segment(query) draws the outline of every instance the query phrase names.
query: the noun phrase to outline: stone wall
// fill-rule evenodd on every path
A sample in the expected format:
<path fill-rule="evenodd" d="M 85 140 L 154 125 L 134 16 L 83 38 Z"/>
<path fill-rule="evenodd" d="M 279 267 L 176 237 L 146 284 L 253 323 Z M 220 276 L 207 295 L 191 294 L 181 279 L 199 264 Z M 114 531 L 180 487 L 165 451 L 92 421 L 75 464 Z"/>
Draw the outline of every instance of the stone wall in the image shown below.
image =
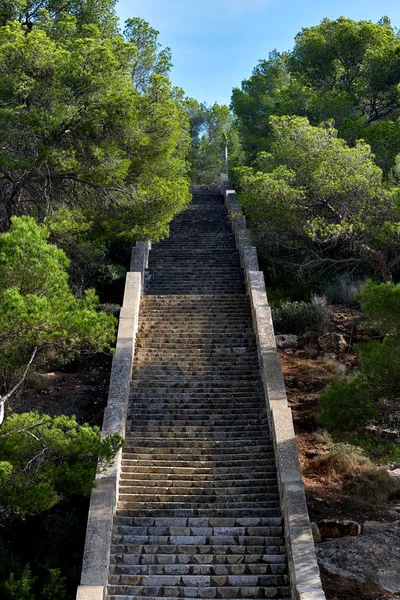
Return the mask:
<path fill-rule="evenodd" d="M 118 433 L 121 437 L 125 437 L 125 428 L 136 336 L 138 328 L 140 301 L 143 290 L 145 269 L 147 266 L 150 242 L 138 242 L 132 251 L 131 270 L 127 273 L 123 303 L 120 315 L 115 354 L 113 359 L 108 400 L 103 419 L 102 436 Z M 115 458 L 113 465 L 105 471 L 96 473 L 95 484 L 91 495 L 80 585 L 77 592 L 77 600 L 103 600 L 105 593 L 107 582 L 113 518 L 115 512 L 118 495 L 118 485 L 122 451 L 120 450 Z"/>

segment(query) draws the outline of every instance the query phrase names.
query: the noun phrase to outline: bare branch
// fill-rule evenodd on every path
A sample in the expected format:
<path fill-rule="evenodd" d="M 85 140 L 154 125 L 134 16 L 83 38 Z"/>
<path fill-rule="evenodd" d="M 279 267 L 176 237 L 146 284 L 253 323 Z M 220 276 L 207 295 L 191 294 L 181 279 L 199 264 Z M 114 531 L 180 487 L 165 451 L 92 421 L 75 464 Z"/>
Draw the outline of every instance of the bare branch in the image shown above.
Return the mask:
<path fill-rule="evenodd" d="M 26 367 L 23 374 L 21 379 L 14 385 L 8 393 L 3 396 L 0 396 L 0 425 L 3 423 L 4 419 L 5 404 L 14 393 L 18 390 L 25 380 L 26 377 L 38 350 L 38 346 L 36 346 L 33 351 Z"/>
<path fill-rule="evenodd" d="M 43 455 L 48 449 L 48 447 L 45 447 L 31 459 L 29 461 L 26 465 L 23 470 L 23 473 L 25 473 L 30 467 L 33 462 L 41 458 Z"/>

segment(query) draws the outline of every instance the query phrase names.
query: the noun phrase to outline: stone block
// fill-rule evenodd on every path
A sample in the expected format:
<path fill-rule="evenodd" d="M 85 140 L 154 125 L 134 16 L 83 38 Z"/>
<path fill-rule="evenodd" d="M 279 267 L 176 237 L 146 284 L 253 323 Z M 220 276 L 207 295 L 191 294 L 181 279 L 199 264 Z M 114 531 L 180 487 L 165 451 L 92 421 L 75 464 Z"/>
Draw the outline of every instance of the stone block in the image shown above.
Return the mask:
<path fill-rule="evenodd" d="M 135 336 L 134 326 L 135 326 L 134 320 L 130 318 L 120 318 L 119 322 L 116 345 L 116 350 L 123 347 L 132 349 Z"/>
<path fill-rule="evenodd" d="M 300 594 L 316 594 L 315 599 L 321 600 L 325 598 L 321 584 L 319 571 L 315 553 L 313 538 L 306 503 L 303 484 L 296 482 L 290 482 L 282 485 L 282 496 L 285 521 L 285 532 L 288 554 L 288 563 L 292 586 L 296 592 L 296 598 L 308 598 Z"/>
<path fill-rule="evenodd" d="M 79 586 L 77 592 L 76 600 L 104 600 L 104 591 L 105 591 L 103 586 Z"/>
<path fill-rule="evenodd" d="M 254 311 L 253 320 L 254 327 L 258 345 L 259 356 L 261 357 L 264 352 L 272 351 L 276 351 L 276 345 L 271 313 L 271 310 L 268 306 L 264 305 L 255 307 Z"/>
<path fill-rule="evenodd" d="M 97 587 L 106 586 L 107 582 L 108 565 L 112 530 L 112 521 L 116 502 L 117 486 L 117 476 L 114 472 L 111 476 L 101 475 L 97 478 L 95 487 L 92 491 L 89 512 L 85 544 L 81 580 L 81 585 Z"/>
<path fill-rule="evenodd" d="M 137 327 L 140 303 L 140 299 L 142 292 L 142 287 L 141 276 L 139 272 L 127 272 L 126 277 L 123 304 L 120 313 L 120 319 L 133 319 L 136 323 L 136 330 Z"/>
<path fill-rule="evenodd" d="M 261 352 L 261 373 L 265 391 L 270 410 L 275 406 L 282 406 L 285 408 L 288 406 L 280 358 L 279 353 L 275 351 Z"/>
<path fill-rule="evenodd" d="M 296 442 L 293 424 L 291 409 L 287 407 L 279 407 L 275 406 L 271 412 L 271 423 L 273 434 L 273 438 L 276 451 L 276 460 L 279 473 L 279 480 L 281 484 L 296 482 L 302 482 Z"/>
<path fill-rule="evenodd" d="M 255 309 L 261 307 L 268 308 L 268 301 L 266 293 L 264 274 L 257 269 L 255 270 L 249 269 L 248 277 L 249 287 L 249 293 L 253 314 Z"/>
<path fill-rule="evenodd" d="M 141 278 L 142 286 L 144 285 L 144 276 L 145 270 L 148 265 L 149 252 L 152 244 L 148 241 L 138 241 L 132 250 L 131 258 L 130 271 L 133 272 L 138 272 L 141 274 Z"/>
<path fill-rule="evenodd" d="M 121 402 L 121 406 L 115 405 L 107 406 L 104 412 L 102 430 L 102 437 L 104 437 L 116 433 L 120 435 L 121 437 L 125 437 L 126 417 L 126 413 L 127 411 L 126 402 L 123 406 Z"/>
<path fill-rule="evenodd" d="M 296 595 L 296 600 L 326 600 L 326 598 L 325 593 L 321 590 L 301 592 Z"/>
<path fill-rule="evenodd" d="M 245 272 L 246 278 L 249 272 L 251 271 L 255 272 L 259 271 L 258 258 L 256 249 L 253 245 L 249 247 L 245 246 L 242 252 L 243 261 L 243 265 Z"/>
<path fill-rule="evenodd" d="M 127 344 L 124 348 L 119 347 L 116 352 L 113 358 L 111 373 L 108 401 L 108 405 L 121 405 L 122 399 L 126 399 L 128 391 L 132 368 L 133 353 L 133 349 L 132 345 Z"/>

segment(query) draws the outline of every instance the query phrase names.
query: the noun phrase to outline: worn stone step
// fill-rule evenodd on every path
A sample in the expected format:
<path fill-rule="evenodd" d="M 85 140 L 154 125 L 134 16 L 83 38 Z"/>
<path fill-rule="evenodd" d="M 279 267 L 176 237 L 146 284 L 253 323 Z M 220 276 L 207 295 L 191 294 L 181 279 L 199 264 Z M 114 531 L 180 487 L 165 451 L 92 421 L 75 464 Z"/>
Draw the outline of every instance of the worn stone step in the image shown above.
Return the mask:
<path fill-rule="evenodd" d="M 278 491 L 277 484 L 269 484 L 261 480 L 251 480 L 248 484 L 244 485 L 239 482 L 229 485 L 220 482 L 213 484 L 209 484 L 203 481 L 199 482 L 186 482 L 178 481 L 174 482 L 152 481 L 145 481 L 141 486 L 139 482 L 132 482 L 128 480 L 121 480 L 119 488 L 120 498 L 126 495 L 142 495 L 144 500 L 146 496 L 198 496 L 236 496 L 250 494 L 266 494 L 266 498 L 274 498 Z"/>
<path fill-rule="evenodd" d="M 261 564 L 256 563 L 238 564 L 226 564 L 224 565 L 179 563 L 153 564 L 128 563 L 121 560 L 116 562 L 110 569 L 110 574 L 114 576 L 125 575 L 207 575 L 268 575 L 285 575 L 287 568 L 285 563 Z"/>
<path fill-rule="evenodd" d="M 204 518 L 231 519 L 258 518 L 281 517 L 280 509 L 277 510 L 275 507 L 255 507 L 235 508 L 231 507 L 220 509 L 213 508 L 211 509 L 187 507 L 179 508 L 175 507 L 171 507 L 171 511 L 162 509 L 155 509 L 151 508 L 147 509 L 142 508 L 133 510 L 119 509 L 116 512 L 116 517 L 143 518 L 168 518 L 172 519 L 183 518 Z"/>
<path fill-rule="evenodd" d="M 154 526 L 163 527 L 170 526 L 179 527 L 200 527 L 204 526 L 217 527 L 255 527 L 259 526 L 274 527 L 280 527 L 283 522 L 282 517 L 274 517 L 261 515 L 255 516 L 211 516 L 207 517 L 185 516 L 180 517 L 146 516 L 145 517 L 133 515 L 128 516 L 124 515 L 117 515 L 115 518 L 115 524 L 154 527 Z"/>
<path fill-rule="evenodd" d="M 182 431 L 157 431 L 156 426 L 152 432 L 149 427 L 139 427 L 135 424 L 127 428 L 127 435 L 135 435 L 135 439 L 158 440 L 156 441 L 164 440 L 170 442 L 180 442 L 184 440 L 193 442 L 193 447 L 196 446 L 195 442 L 203 443 L 204 441 L 217 442 L 243 441 L 244 443 L 248 440 L 250 435 L 252 440 L 258 440 L 262 441 L 265 437 L 265 432 L 259 428 L 238 428 L 237 431 L 216 431 L 210 430 L 206 432 Z"/>
<path fill-rule="evenodd" d="M 277 482 L 275 477 L 268 477 L 264 471 L 252 471 L 250 480 L 248 473 L 236 474 L 234 478 L 229 474 L 219 476 L 214 473 L 200 474 L 189 474 L 175 473 L 169 474 L 155 473 L 137 473 L 135 469 L 129 471 L 122 469 L 121 476 L 121 480 L 125 480 L 143 482 L 142 486 L 148 481 L 159 481 L 161 485 L 166 485 L 170 482 L 186 482 L 204 482 L 211 481 L 214 485 L 221 481 L 225 485 L 234 485 L 239 482 L 243 482 L 243 485 L 246 485 L 252 481 L 257 480 L 262 480 L 272 484 Z"/>
<path fill-rule="evenodd" d="M 176 433 L 180 431 L 186 437 L 190 432 L 194 433 L 194 437 L 202 437 L 208 435 L 214 439 L 222 435 L 227 438 L 233 437 L 238 433 L 243 431 L 258 433 L 263 435 L 268 434 L 268 422 L 266 416 L 258 418 L 257 414 L 252 417 L 246 417 L 246 421 L 241 423 L 245 416 L 241 416 L 235 420 L 231 418 L 225 422 L 221 419 L 217 421 L 215 420 L 198 420 L 187 418 L 187 415 L 181 415 L 180 418 L 167 418 L 161 414 L 158 419 L 151 414 L 143 415 L 134 414 L 132 418 L 128 418 L 126 429 L 131 432 L 148 432 L 152 434 L 158 431 L 159 433 L 168 434 Z"/>
<path fill-rule="evenodd" d="M 184 555 L 194 556 L 205 555 L 212 556 L 219 555 L 224 556 L 235 555 L 242 556 L 243 561 L 249 560 L 254 561 L 255 556 L 261 557 L 266 556 L 282 556 L 283 561 L 285 558 L 285 546 L 281 544 L 276 546 L 272 545 L 250 545 L 226 544 L 222 543 L 213 545 L 197 544 L 169 544 L 151 545 L 139 543 L 140 544 L 111 544 L 111 553 L 115 555 L 123 554 L 129 554 L 156 555 L 163 554 L 175 556 Z"/>
<path fill-rule="evenodd" d="M 140 455 L 136 452 L 123 454 L 122 459 L 124 465 L 132 465 L 136 464 L 143 467 L 149 466 L 160 467 L 183 467 L 196 469 L 198 468 L 202 469 L 213 468 L 217 472 L 232 472 L 228 470 L 233 469 L 240 470 L 242 467 L 246 469 L 259 466 L 261 467 L 275 465 L 273 451 L 267 456 L 265 453 L 257 455 L 257 457 L 248 457 L 244 458 L 239 455 L 232 457 L 228 455 L 222 455 L 216 458 L 211 459 L 207 456 L 201 460 L 188 455 L 184 460 L 180 453 L 176 456 L 169 454 L 148 454 Z"/>
<path fill-rule="evenodd" d="M 254 459 L 253 461 L 240 459 L 227 462 L 215 461 L 210 461 L 160 460 L 129 458 L 128 455 L 122 458 L 122 466 L 128 473 L 132 469 L 139 473 L 157 472 L 168 473 L 183 473 L 208 474 L 211 472 L 216 475 L 223 475 L 227 474 L 232 475 L 243 473 L 247 474 L 250 469 L 255 470 L 262 470 L 269 473 L 275 472 L 275 461 L 273 456 L 269 459 L 262 458 Z"/>
<path fill-rule="evenodd" d="M 201 589 L 198 589 L 189 588 L 191 596 L 185 596 L 191 598 L 195 597 L 200 598 L 224 598 L 223 592 L 213 588 L 212 588 L 210 592 L 210 588 L 206 589 L 203 593 Z M 107 594 L 106 600 L 134 600 L 137 598 L 148 598 L 148 596 L 138 596 L 136 593 L 134 596 L 130 595 L 122 594 Z M 176 600 L 177 596 L 165 596 L 165 590 L 162 591 L 164 600 Z M 291 600 L 292 597 L 286 596 L 284 597 L 278 597 L 282 600 Z M 232 596 L 231 600 L 242 600 L 242 598 L 233 598 Z M 156 596 L 152 593 L 151 598 L 156 598 L 162 596 Z M 196 592 L 197 596 L 193 596 Z M 251 597 L 254 598 L 253 594 Z M 273 596 L 269 596 L 270 598 Z"/>
<path fill-rule="evenodd" d="M 213 537 L 224 536 L 236 536 L 238 540 L 243 536 L 273 538 L 283 539 L 283 528 L 280 526 L 256 526 L 250 527 L 234 525 L 230 527 L 224 526 L 212 526 L 208 525 L 196 526 L 192 525 L 188 526 L 180 526 L 168 524 L 162 526 L 158 525 L 150 526 L 145 525 L 137 526 L 118 524 L 114 524 L 113 533 L 118 535 L 149 536 L 193 536 L 197 538 L 199 536 Z"/>
<path fill-rule="evenodd" d="M 256 500 L 251 497 L 237 501 L 230 499 L 226 501 L 214 497 L 212 501 L 208 501 L 203 497 L 201 502 L 192 502 L 175 499 L 174 501 L 134 500 L 126 500 L 122 499 L 117 502 L 117 509 L 136 510 L 163 510 L 170 511 L 174 509 L 180 510 L 187 509 L 194 509 L 200 514 L 206 514 L 201 512 L 204 509 L 211 509 L 214 511 L 219 509 L 226 510 L 230 508 L 239 510 L 247 509 L 249 510 L 257 508 L 265 510 L 268 509 L 279 509 L 279 502 L 272 500 Z"/>
<path fill-rule="evenodd" d="M 167 585 L 159 587 L 152 586 L 109 585 L 108 590 L 108 594 L 112 597 L 116 595 L 122 595 L 131 594 L 131 598 L 149 597 L 153 597 L 204 598 L 248 598 L 256 599 L 261 598 L 288 598 L 290 594 L 290 589 L 286 586 L 279 585 L 278 588 L 271 583 L 269 587 L 264 588 L 258 587 L 244 586 L 240 587 L 233 584 L 233 576 L 227 576 L 228 582 L 224 588 L 220 587 L 221 584 L 208 588 L 212 591 L 215 590 L 215 595 L 211 596 L 209 591 L 206 596 L 201 595 L 201 590 L 207 589 L 199 580 L 196 584 L 190 582 L 190 578 L 195 576 L 187 576 L 185 587 L 175 587 Z M 215 580 L 220 582 L 225 581 L 224 577 L 213 576 Z M 174 595 L 178 589 L 180 595 Z M 269 577 L 265 574 L 264 578 Z"/>

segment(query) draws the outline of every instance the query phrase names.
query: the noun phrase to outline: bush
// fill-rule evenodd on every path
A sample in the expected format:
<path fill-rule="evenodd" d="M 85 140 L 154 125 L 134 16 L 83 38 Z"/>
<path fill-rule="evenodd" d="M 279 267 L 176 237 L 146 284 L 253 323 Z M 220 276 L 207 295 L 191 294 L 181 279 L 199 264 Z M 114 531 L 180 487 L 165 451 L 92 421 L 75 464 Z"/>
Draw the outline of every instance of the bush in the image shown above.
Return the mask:
<path fill-rule="evenodd" d="M 357 344 L 355 347 L 360 356 L 362 370 L 363 376 L 367 382 L 374 400 L 377 402 L 384 400 L 398 400 L 400 391 L 400 341 L 393 337 L 388 335 L 382 342 L 377 341 L 373 341 L 366 344 Z"/>
<path fill-rule="evenodd" d="M 366 381 L 361 376 L 357 376 L 352 379 L 348 378 L 341 378 L 329 385 L 327 389 L 321 395 L 319 404 L 320 408 L 320 421 L 323 426 L 330 431 L 347 431 L 358 428 L 368 420 L 373 418 L 377 412 L 377 407 L 370 389 Z"/>
<path fill-rule="evenodd" d="M 366 283 L 366 279 L 356 279 L 345 275 L 335 280 L 330 280 L 324 288 L 323 292 L 330 304 L 339 304 L 351 307 L 358 306 L 357 296 L 364 290 Z"/>
<path fill-rule="evenodd" d="M 365 312 L 369 319 L 377 323 L 380 329 L 384 333 L 388 333 L 400 336 L 400 284 L 395 285 L 391 283 L 376 284 L 369 279 L 362 293 L 356 297 L 361 302 L 363 311 Z"/>
<path fill-rule="evenodd" d="M 290 333 L 299 335 L 309 332 L 323 333 L 329 321 L 329 314 L 325 300 L 322 298 L 315 297 L 311 302 L 285 302 L 278 307 L 272 308 L 272 316 L 275 329 L 278 333 L 286 334 Z"/>
<path fill-rule="evenodd" d="M 363 455 L 361 451 L 348 444 L 340 443 L 335 445 L 326 453 L 314 459 L 311 464 L 313 469 L 331 476 L 336 479 L 352 479 L 366 469 L 372 468 L 373 464 L 369 458 Z"/>

